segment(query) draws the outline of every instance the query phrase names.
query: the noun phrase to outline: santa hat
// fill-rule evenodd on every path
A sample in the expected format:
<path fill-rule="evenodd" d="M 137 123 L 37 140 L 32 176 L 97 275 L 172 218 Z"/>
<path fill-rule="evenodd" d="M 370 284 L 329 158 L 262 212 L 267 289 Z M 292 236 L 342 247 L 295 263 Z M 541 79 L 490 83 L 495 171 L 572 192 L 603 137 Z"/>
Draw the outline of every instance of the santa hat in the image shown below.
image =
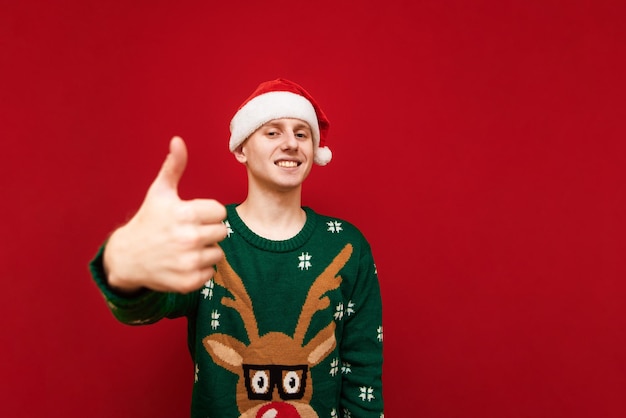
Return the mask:
<path fill-rule="evenodd" d="M 332 159 L 332 154 L 329 148 L 325 145 L 330 123 L 311 95 L 299 85 L 291 81 L 279 78 L 274 80 L 261 83 L 248 99 L 241 105 L 230 122 L 230 130 L 231 134 L 229 148 L 232 153 L 240 145 L 253 133 L 264 124 L 272 120 L 282 118 L 295 118 L 307 122 L 312 131 L 314 147 L 314 162 L 319 165 L 326 165 Z"/>

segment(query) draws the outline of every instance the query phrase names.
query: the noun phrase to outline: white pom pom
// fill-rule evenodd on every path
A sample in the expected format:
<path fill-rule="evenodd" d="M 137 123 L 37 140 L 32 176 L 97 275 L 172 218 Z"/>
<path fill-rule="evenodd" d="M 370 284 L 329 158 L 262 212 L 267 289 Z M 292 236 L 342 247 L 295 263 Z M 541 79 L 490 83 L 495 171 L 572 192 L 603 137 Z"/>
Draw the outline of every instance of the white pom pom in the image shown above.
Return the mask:
<path fill-rule="evenodd" d="M 331 161 L 332 157 L 332 153 L 331 150 L 327 147 L 321 147 L 317 149 L 317 150 L 314 157 L 314 162 L 319 165 L 323 166 L 327 164 Z"/>

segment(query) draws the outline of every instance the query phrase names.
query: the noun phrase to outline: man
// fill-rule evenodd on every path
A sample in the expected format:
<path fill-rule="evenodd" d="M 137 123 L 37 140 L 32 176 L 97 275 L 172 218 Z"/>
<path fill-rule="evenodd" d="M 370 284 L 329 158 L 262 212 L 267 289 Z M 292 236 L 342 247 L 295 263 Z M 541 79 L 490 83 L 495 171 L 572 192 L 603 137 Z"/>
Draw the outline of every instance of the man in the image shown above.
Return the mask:
<path fill-rule="evenodd" d="M 378 278 L 369 244 L 355 226 L 337 218 L 320 215 L 301 205 L 302 185 L 314 164 L 325 165 L 333 158 L 326 144 L 329 122 L 307 90 L 289 80 L 279 79 L 262 83 L 237 111 L 231 122 L 230 150 L 248 171 L 248 195 L 241 204 L 224 206 L 212 200 L 181 201 L 175 191 L 188 159 L 184 142 L 179 138 L 172 139 L 168 156 L 137 214 L 128 223 L 114 232 L 91 264 L 92 273 L 116 318 L 127 324 L 148 324 L 164 318 L 188 317 L 188 343 L 196 371 L 191 408 L 193 417 L 382 417 L 382 315 Z"/>

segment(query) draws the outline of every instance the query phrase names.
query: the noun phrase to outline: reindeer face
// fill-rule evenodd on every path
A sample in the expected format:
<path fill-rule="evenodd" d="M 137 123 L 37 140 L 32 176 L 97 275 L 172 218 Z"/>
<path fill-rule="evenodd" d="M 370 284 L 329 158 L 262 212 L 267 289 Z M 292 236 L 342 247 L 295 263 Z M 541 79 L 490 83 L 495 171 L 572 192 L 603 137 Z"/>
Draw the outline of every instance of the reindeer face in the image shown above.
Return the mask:
<path fill-rule="evenodd" d="M 303 346 L 304 337 L 314 313 L 329 306 L 329 300 L 325 293 L 338 287 L 341 282 L 338 272 L 345 264 L 351 255 L 352 247 L 348 244 L 316 280 L 311 287 L 304 304 L 293 337 L 277 332 L 271 332 L 259 337 L 257 323 L 252 310 L 252 303 L 240 279 L 225 259 L 218 267 L 215 282 L 227 288 L 234 298 L 224 297 L 221 304 L 234 308 L 240 313 L 251 343 L 246 345 L 233 337 L 225 334 L 213 334 L 203 338 L 203 345 L 216 364 L 239 376 L 237 391 L 237 403 L 242 417 L 270 418 L 293 417 L 318 417 L 309 404 L 313 393 L 313 383 L 310 374 L 310 369 L 318 364 L 332 352 L 336 345 L 335 334 L 335 323 L 331 322 L 307 343 Z"/>

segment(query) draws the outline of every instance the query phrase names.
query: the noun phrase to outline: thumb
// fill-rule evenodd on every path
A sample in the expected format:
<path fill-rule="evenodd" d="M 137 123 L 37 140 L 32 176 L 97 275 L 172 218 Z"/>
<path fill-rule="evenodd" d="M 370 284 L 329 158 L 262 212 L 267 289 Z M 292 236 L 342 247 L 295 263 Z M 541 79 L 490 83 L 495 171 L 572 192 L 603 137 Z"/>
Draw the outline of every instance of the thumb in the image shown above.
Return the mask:
<path fill-rule="evenodd" d="M 169 146 L 169 152 L 152 186 L 153 189 L 164 190 L 172 190 L 176 192 L 180 180 L 186 167 L 188 155 L 186 145 L 182 138 L 178 136 L 174 136 L 171 140 Z"/>

